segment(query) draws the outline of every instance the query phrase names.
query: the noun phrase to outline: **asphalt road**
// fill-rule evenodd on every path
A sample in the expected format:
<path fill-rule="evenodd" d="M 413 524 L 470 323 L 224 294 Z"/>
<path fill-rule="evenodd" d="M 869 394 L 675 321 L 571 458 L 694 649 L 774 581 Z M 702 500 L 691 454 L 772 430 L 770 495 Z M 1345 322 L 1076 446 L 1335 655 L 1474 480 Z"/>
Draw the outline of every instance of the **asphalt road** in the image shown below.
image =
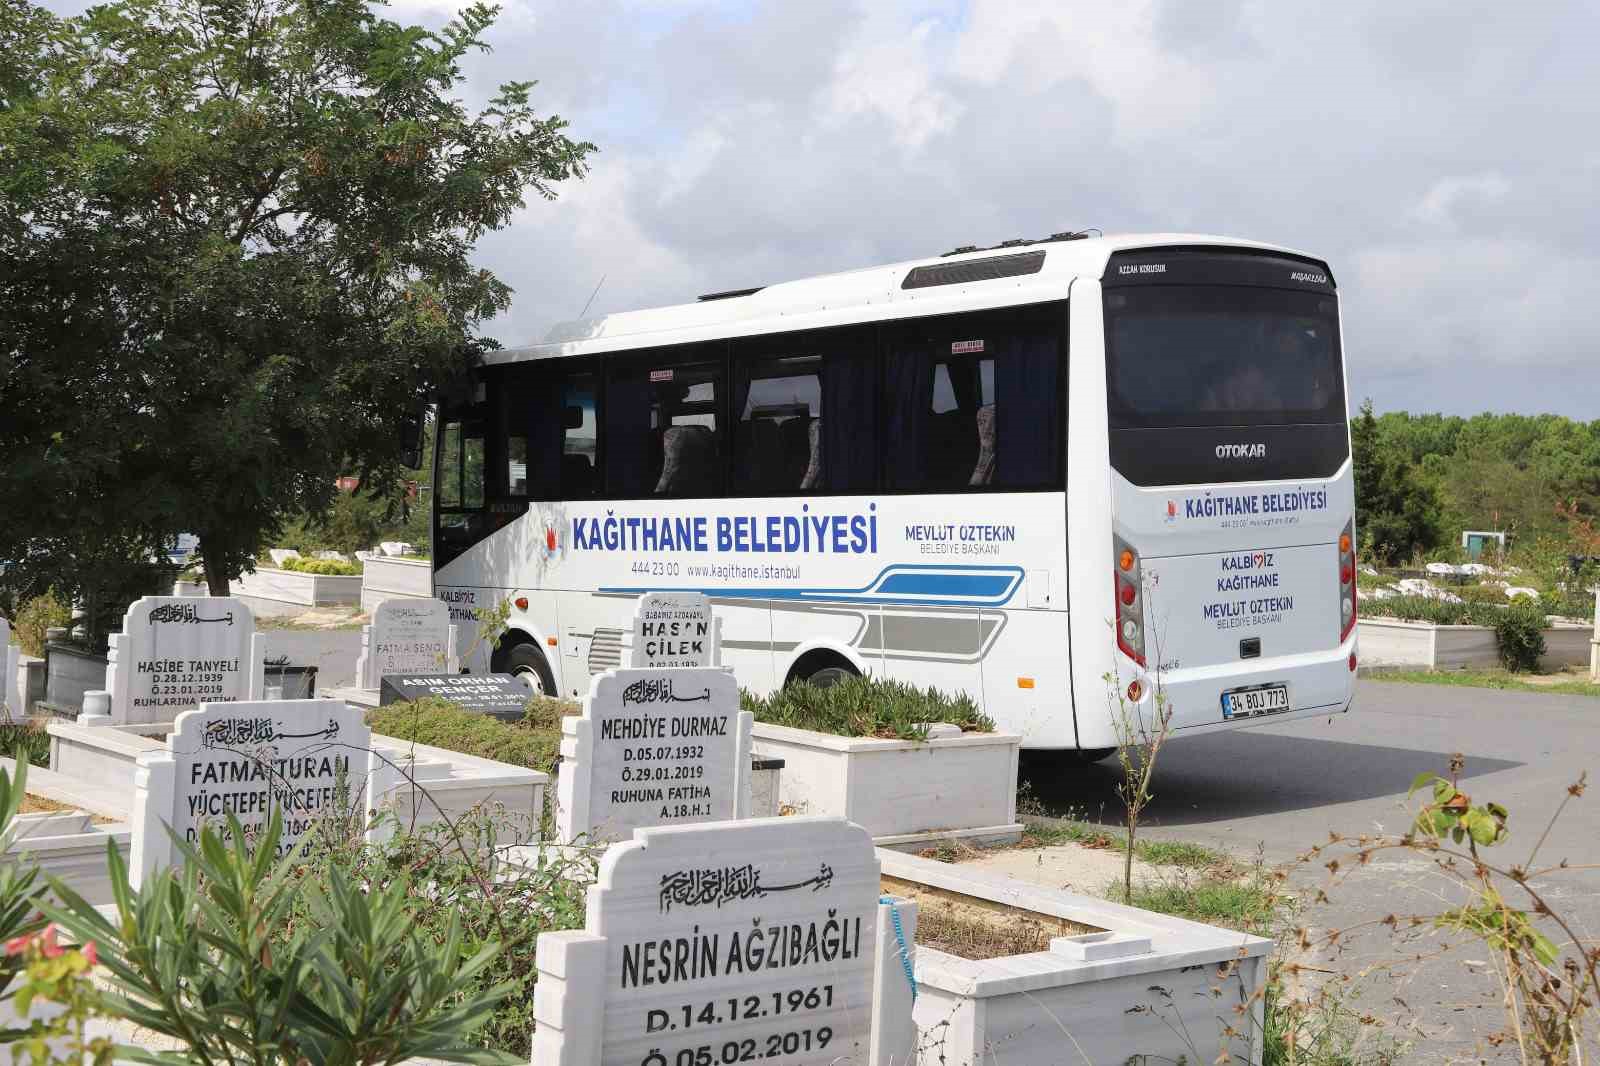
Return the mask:
<path fill-rule="evenodd" d="M 1403 831 L 1409 823 L 1404 794 L 1418 772 L 1446 772 L 1453 752 L 1466 756 L 1462 786 L 1478 802 L 1492 799 L 1509 808 L 1512 839 L 1492 849 L 1491 857 L 1522 864 L 1571 784 L 1588 770 L 1595 786 L 1567 807 L 1539 851 L 1539 863 L 1600 864 L 1600 700 L 1586 697 L 1361 680 L 1353 710 L 1346 715 L 1173 740 L 1160 756 L 1143 830 L 1153 837 L 1207 843 L 1248 859 L 1259 851 L 1269 864 L 1287 863 L 1334 831 L 1351 834 Z M 1436 934 L 1421 942 L 1421 951 L 1441 956 L 1366 973 L 1353 1000 L 1386 1022 L 1386 1031 L 1412 1043 L 1407 1063 L 1515 1061 L 1515 1055 L 1487 1039 L 1505 1024 L 1485 948 Z M 1291 877 L 1303 903 L 1297 921 L 1316 929 L 1348 929 L 1397 913 L 1436 914 L 1456 898 L 1424 858 L 1396 852 L 1350 874 L 1325 905 L 1312 900 L 1328 874 L 1319 865 L 1294 867 Z M 1026 762 L 1023 777 L 1052 813 L 1115 823 L 1122 810 L 1114 789 L 1120 773 L 1114 761 L 1086 768 Z M 1580 937 L 1600 936 L 1600 870 L 1558 872 L 1547 881 L 1552 906 L 1567 916 Z M 1337 959 L 1320 954 L 1321 965 L 1355 974 L 1414 953 L 1381 930 L 1352 936 Z"/>

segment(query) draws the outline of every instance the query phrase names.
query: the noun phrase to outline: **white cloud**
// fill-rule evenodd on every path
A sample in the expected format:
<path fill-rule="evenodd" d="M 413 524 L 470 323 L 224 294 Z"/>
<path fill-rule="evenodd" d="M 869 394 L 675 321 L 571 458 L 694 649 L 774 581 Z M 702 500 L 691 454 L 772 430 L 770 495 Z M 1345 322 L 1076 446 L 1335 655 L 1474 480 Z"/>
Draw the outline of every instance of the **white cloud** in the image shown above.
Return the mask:
<path fill-rule="evenodd" d="M 1493 208 L 1506 198 L 1513 186 L 1505 177 L 1496 172 L 1477 175 L 1444 177 L 1435 182 L 1412 209 L 1412 216 L 1423 223 L 1450 231 L 1459 229 L 1458 213 L 1464 210 Z"/>

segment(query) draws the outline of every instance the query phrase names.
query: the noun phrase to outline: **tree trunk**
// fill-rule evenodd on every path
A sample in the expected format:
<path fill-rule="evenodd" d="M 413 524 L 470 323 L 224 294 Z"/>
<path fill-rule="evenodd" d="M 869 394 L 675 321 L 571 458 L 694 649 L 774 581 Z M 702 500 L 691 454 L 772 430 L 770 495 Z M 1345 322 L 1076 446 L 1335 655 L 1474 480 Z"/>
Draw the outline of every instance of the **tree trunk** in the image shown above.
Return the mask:
<path fill-rule="evenodd" d="M 229 580 L 221 561 L 224 557 L 224 552 L 220 550 L 213 552 L 210 547 L 215 543 L 215 538 L 204 533 L 200 533 L 198 546 L 209 594 L 213 596 L 226 596 L 230 594 Z"/>

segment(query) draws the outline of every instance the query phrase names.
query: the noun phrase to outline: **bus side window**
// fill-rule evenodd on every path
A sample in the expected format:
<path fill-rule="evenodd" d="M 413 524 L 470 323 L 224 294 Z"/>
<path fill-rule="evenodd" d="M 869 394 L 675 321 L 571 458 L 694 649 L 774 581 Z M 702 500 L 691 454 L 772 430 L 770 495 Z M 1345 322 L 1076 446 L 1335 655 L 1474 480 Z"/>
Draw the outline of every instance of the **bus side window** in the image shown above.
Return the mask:
<path fill-rule="evenodd" d="M 871 330 L 851 328 L 739 341 L 734 346 L 733 439 L 733 493 L 737 495 L 788 495 L 873 490 L 876 476 L 876 368 Z"/>
<path fill-rule="evenodd" d="M 1007 314 L 958 316 L 913 323 L 890 338 L 885 373 L 886 433 L 896 446 L 887 453 L 888 484 L 891 489 L 930 492 L 993 488 L 1032 489 L 1059 487 L 1061 479 L 1061 319 L 1048 314 Z"/>
<path fill-rule="evenodd" d="M 437 522 L 434 548 L 436 564 L 441 565 L 472 546 L 488 532 L 485 511 L 485 490 L 486 460 L 483 422 L 452 419 L 447 414 L 440 427 L 436 457 L 435 485 Z"/>
<path fill-rule="evenodd" d="M 720 497 L 726 482 L 721 412 L 725 345 L 719 343 L 653 352 L 626 364 L 611 363 L 608 372 L 604 418 L 606 485 L 608 494 L 615 497 Z M 685 361 L 685 356 L 713 357 L 715 361 Z"/>

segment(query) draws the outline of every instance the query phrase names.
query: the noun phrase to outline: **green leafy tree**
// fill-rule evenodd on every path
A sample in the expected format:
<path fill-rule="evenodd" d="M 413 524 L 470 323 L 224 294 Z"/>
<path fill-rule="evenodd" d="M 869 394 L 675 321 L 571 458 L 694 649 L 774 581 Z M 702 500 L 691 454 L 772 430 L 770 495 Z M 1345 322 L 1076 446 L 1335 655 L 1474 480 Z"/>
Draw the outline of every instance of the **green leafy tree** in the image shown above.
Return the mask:
<path fill-rule="evenodd" d="M 1351 427 L 1358 527 L 1369 552 L 1382 562 L 1405 558 L 1435 545 L 1440 540 L 1438 499 L 1430 484 L 1419 476 L 1413 459 L 1386 439 L 1373 413 L 1371 401 L 1366 400 Z"/>
<path fill-rule="evenodd" d="M 143 558 L 178 531 L 197 532 L 211 591 L 221 594 L 289 515 L 327 509 L 339 474 L 358 474 L 368 486 L 399 486 L 399 425 L 435 387 L 459 376 L 492 341 L 476 334 L 481 322 L 509 306 L 510 288 L 468 260 L 476 238 L 507 223 L 530 191 L 550 198 L 558 181 L 581 175 L 592 145 L 569 138 L 560 117 L 540 117 L 530 100 L 534 82 L 507 83 L 481 112 L 458 101 L 462 61 L 483 43 L 497 9 L 475 3 L 439 32 L 393 22 L 364 0 L 122 0 L 61 20 L 21 0 L 0 0 L 0 325 L 0 498 L 34 500 L 28 514 L 0 520 L 0 560 L 51 556 L 53 538 L 79 538 L 84 559 L 116 549 Z"/>

